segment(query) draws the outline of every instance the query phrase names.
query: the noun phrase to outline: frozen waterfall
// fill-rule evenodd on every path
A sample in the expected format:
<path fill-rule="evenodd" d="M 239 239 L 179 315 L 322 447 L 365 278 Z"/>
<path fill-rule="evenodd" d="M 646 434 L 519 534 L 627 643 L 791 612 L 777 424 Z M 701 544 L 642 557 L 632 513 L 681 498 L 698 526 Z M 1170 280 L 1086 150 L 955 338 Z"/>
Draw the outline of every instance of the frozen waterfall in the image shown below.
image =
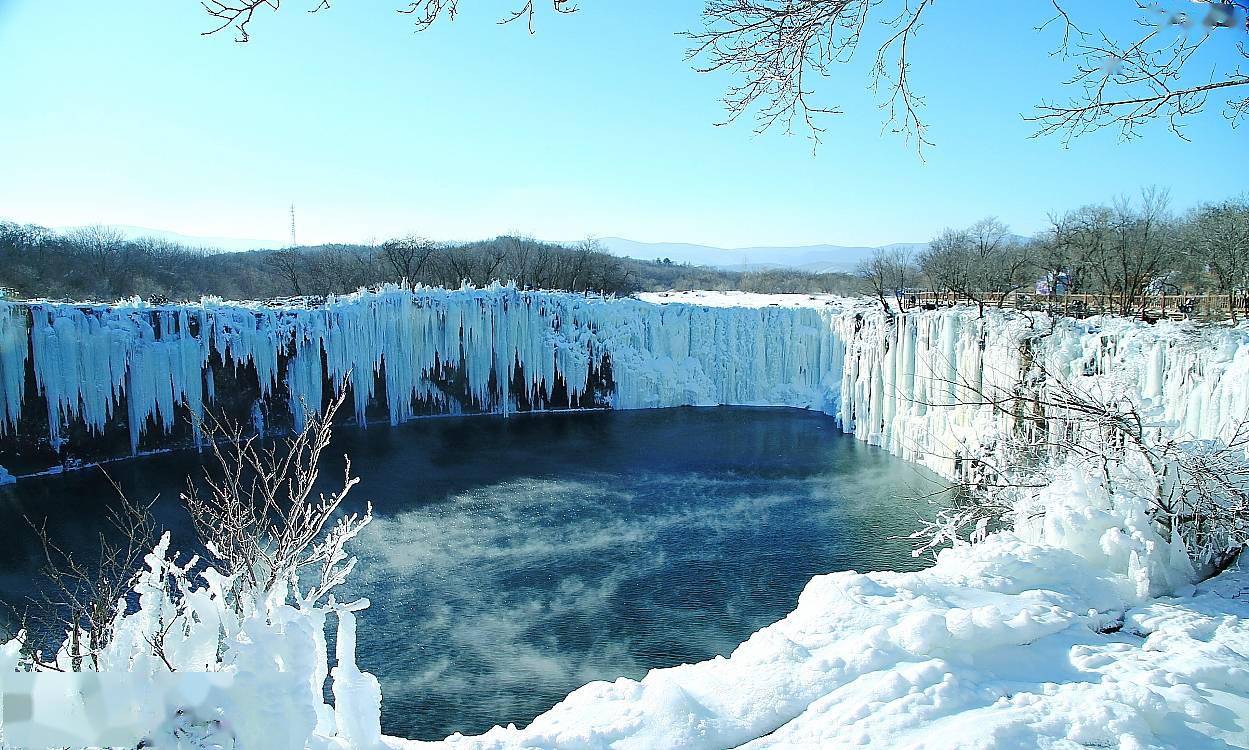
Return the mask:
<path fill-rule="evenodd" d="M 747 300 L 728 295 L 643 295 L 642 299 L 604 299 L 557 292 L 532 292 L 497 286 L 456 290 L 383 288 L 335 298 L 313 307 L 226 303 L 212 298 L 193 305 L 153 306 L 134 301 L 108 306 L 0 302 L 0 438 L 17 433 L 29 409 L 46 409 L 46 439 L 59 448 L 67 425 L 78 423 L 102 435 L 112 419 L 124 416 L 132 451 L 151 430 L 169 433 L 179 419 L 198 420 L 216 399 L 214 373 L 231 372 L 253 384 L 269 407 L 284 400 L 296 426 L 351 374 L 354 416 L 363 425 L 370 405 L 382 408 L 393 425 L 426 412 L 456 413 L 471 409 L 507 414 L 526 404 L 608 405 L 614 408 L 652 408 L 686 405 L 766 405 L 799 407 L 825 411 L 860 439 L 950 475 L 956 455 L 1001 432 L 1003 416 L 972 402 L 971 393 L 1008 391 L 1019 377 L 1025 351 L 1072 378 L 1113 372 L 1141 397 L 1164 428 L 1202 439 L 1219 435 L 1249 412 L 1249 331 L 1102 319 L 1062 321 L 956 309 L 908 313 L 890 322 L 875 308 L 853 300 L 792 295 Z"/>

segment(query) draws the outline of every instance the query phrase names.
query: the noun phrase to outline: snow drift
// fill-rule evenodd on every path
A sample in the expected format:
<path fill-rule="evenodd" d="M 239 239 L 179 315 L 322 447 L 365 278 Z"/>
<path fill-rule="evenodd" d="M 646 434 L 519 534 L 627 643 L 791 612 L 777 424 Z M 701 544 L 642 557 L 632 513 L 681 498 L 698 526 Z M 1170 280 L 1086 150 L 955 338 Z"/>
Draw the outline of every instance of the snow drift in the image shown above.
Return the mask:
<path fill-rule="evenodd" d="M 1135 507 L 1091 510 L 1084 480 L 1071 476 L 1053 489 L 1054 511 L 1045 525 L 992 535 L 983 542 L 944 550 L 933 568 L 910 574 L 841 572 L 813 578 L 790 616 L 760 631 L 725 658 L 651 672 L 643 679 L 587 684 L 525 728 L 496 728 L 479 737 L 454 736 L 438 743 L 393 742 L 392 747 L 423 748 L 875 748 L 1218 748 L 1248 744 L 1246 680 L 1249 675 L 1249 604 L 1245 592 L 1249 574 L 1238 570 L 1194 587 L 1181 587 L 1174 598 L 1147 599 L 1139 586 L 1142 563 L 1150 576 L 1172 576 L 1167 548 Z"/>

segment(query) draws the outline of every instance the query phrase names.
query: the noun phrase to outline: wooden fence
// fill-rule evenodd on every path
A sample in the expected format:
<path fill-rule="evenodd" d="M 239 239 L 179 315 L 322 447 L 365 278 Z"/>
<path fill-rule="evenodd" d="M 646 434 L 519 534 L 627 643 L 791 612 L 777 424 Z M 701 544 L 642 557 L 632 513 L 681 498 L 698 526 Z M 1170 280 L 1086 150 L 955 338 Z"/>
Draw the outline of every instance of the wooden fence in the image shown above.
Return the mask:
<path fill-rule="evenodd" d="M 1133 300 L 1126 306 L 1127 314 L 1156 319 L 1166 318 L 1176 320 L 1224 320 L 1230 318 L 1234 309 L 1239 319 L 1249 318 L 1249 296 L 1239 296 L 1232 302 L 1226 295 L 1196 294 L 1153 294 L 1140 298 Z M 1079 317 L 1100 314 L 1122 314 L 1125 309 L 1120 296 L 1100 294 L 1068 294 L 1054 296 L 1023 292 L 1005 294 L 988 294 L 984 300 L 985 307 L 1002 307 L 1007 309 L 1043 311 Z M 922 291 L 902 295 L 908 306 L 912 305 L 930 308 L 952 306 L 956 304 L 976 304 L 975 300 L 950 293 Z"/>

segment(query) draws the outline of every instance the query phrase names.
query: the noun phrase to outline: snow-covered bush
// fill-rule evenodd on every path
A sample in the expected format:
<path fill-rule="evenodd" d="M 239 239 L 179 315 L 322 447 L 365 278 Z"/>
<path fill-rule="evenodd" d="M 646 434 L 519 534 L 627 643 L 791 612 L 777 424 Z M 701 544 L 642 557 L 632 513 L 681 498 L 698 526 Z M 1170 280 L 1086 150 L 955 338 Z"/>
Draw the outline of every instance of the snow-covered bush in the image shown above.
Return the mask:
<path fill-rule="evenodd" d="M 1095 478 L 1095 485 L 1084 488 L 1091 499 L 1102 495 L 1107 506 L 1138 505 L 1166 543 L 1186 551 L 1197 572 L 1204 577 L 1223 569 L 1249 542 L 1249 418 L 1229 423 L 1216 438 L 1196 439 L 1165 419 L 1162 407 L 1143 397 L 1132 378 L 1091 374 L 1076 377 L 1049 367 L 1041 358 L 1024 357 L 1019 379 L 1008 387 L 975 385 L 959 381 L 960 399 L 946 407 L 980 407 L 1000 414 L 1008 420 L 1009 429 L 989 436 L 960 457 L 960 469 L 947 506 L 912 537 L 917 540 L 917 554 L 943 545 L 979 541 L 990 531 L 1012 525 L 1019 527 L 1038 520 L 1052 510 L 1042 499 L 1058 477 L 1076 475 Z"/>
<path fill-rule="evenodd" d="M 7 712 L 4 740 L 20 746 L 77 743 L 87 746 L 192 747 L 239 747 L 296 750 L 317 744 L 365 749 L 380 746 L 380 690 L 374 676 L 360 672 L 355 661 L 355 614 L 369 602 L 337 603 L 332 590 L 346 579 L 355 563 L 344 548 L 371 519 L 371 515 L 338 515 L 340 504 L 356 482 L 348 468 L 341 490 L 310 500 L 321 454 L 329 442 L 331 421 L 341 396 L 280 449 L 210 425 L 206 434 L 238 441 L 215 448 L 218 466 L 206 474 L 207 492 L 190 488 L 184 498 L 206 549 L 206 557 L 171 552 L 169 533 L 164 534 L 115 605 L 112 620 L 88 634 L 79 618 L 67 622 L 65 639 L 52 654 L 27 648 L 24 632 L 4 648 L 5 701 L 23 700 L 26 714 Z M 336 665 L 330 671 L 325 630 L 329 616 L 338 618 Z M 332 674 L 333 707 L 324 701 L 325 683 Z M 80 701 L 56 700 L 68 692 L 79 694 Z"/>

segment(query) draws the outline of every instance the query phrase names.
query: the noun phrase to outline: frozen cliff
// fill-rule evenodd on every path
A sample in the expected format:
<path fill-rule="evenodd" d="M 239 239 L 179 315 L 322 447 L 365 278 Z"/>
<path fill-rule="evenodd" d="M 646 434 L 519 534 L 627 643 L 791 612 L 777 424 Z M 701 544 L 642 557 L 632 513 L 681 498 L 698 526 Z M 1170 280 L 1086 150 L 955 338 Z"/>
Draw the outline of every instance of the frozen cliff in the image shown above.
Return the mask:
<path fill-rule="evenodd" d="M 1203 438 L 1216 436 L 1249 408 L 1249 395 L 1238 385 L 1249 364 L 1249 335 L 1231 331 L 1211 332 L 1170 324 L 1153 327 L 1115 320 L 1061 321 L 992 315 L 981 321 L 968 311 L 946 310 L 903 315 L 892 325 L 873 307 L 838 298 L 693 294 L 604 299 L 495 286 L 487 289 L 385 289 L 332 298 L 316 307 L 229 304 L 213 299 L 195 305 L 155 307 L 136 302 L 104 307 L 0 302 L 0 442 L 21 432 L 60 451 L 71 427 L 94 436 L 124 429 L 132 452 L 144 437 L 159 447 L 161 435 L 197 422 L 217 399 L 217 379 L 232 378 L 231 393 L 253 392 L 252 420 L 301 424 L 306 409 L 318 409 L 350 372 L 355 418 L 363 424 L 378 411 L 395 424 L 419 414 L 593 406 L 637 408 L 719 404 L 796 406 L 828 412 L 859 438 L 950 475 L 958 454 L 1002 429 L 1002 417 L 976 405 L 961 406 L 973 392 L 1006 392 L 1019 376 L 1024 357 L 1045 359 L 1054 371 L 1082 377 L 1110 373 L 1146 398 L 1164 428 Z"/>

